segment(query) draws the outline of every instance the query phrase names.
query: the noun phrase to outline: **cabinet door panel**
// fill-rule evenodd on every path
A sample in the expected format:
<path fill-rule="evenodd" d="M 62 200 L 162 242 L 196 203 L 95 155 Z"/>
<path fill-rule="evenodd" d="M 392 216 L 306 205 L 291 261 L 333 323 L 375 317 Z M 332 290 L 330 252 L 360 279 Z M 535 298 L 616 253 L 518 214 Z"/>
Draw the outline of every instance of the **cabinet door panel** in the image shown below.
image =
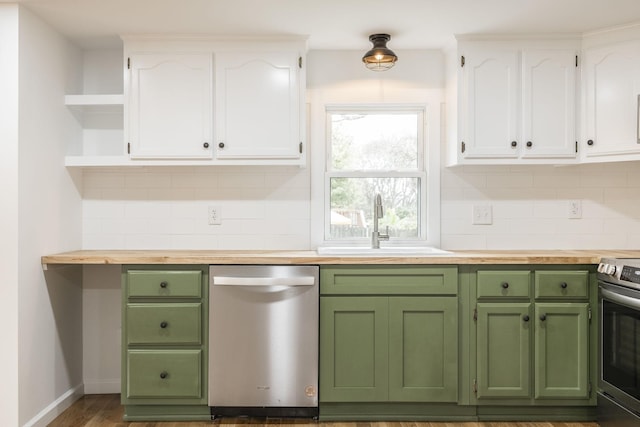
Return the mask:
<path fill-rule="evenodd" d="M 384 401 L 388 399 L 388 297 L 320 297 L 320 399 L 325 402 L 337 402 Z"/>
<path fill-rule="evenodd" d="M 478 387 L 477 396 L 479 400 L 490 398 L 530 398 L 530 347 L 532 322 L 531 303 L 479 303 L 477 307 L 478 316 L 477 323 L 477 377 Z M 525 316 L 529 316 L 529 320 L 525 321 Z"/>
<path fill-rule="evenodd" d="M 236 53 L 224 52 L 216 55 L 216 101 L 217 158 L 221 159 L 230 158 L 300 158 L 300 100 L 298 55 L 294 53 Z M 225 146 L 219 147 L 220 142 Z"/>
<path fill-rule="evenodd" d="M 389 305 L 389 401 L 400 401 L 457 402 L 458 360 L 457 347 L 457 297 L 390 297 Z"/>
<path fill-rule="evenodd" d="M 128 133 L 131 146 L 131 158 L 211 158 L 212 106 L 212 60 L 210 54 L 137 54 L 131 56 L 131 67 L 128 112 Z M 204 143 L 209 143 L 209 148 L 205 148 Z"/>
<path fill-rule="evenodd" d="M 535 348 L 535 370 L 536 374 L 535 389 L 535 398 L 588 398 L 589 368 L 588 360 L 589 336 L 588 303 L 537 303 L 535 310 L 536 315 Z"/>
<path fill-rule="evenodd" d="M 523 136 L 522 141 L 522 157 L 576 157 L 575 140 L 576 71 L 575 51 L 524 51 L 522 55 L 523 108 L 522 115 Z"/>
<path fill-rule="evenodd" d="M 517 66 L 518 62 L 518 55 L 516 51 L 504 50 L 488 50 L 475 52 L 465 56 L 466 63 L 462 70 L 462 76 L 463 88 L 461 92 L 463 109 L 462 118 L 462 140 L 466 143 L 464 158 L 515 158 L 518 154 L 518 147 L 511 147 L 511 141 L 517 141 L 518 133 L 517 125 L 518 97 L 519 78 Z"/>
<path fill-rule="evenodd" d="M 592 145 L 585 145 L 585 152 L 587 157 L 593 157 L 617 154 L 634 154 L 640 152 L 640 146 L 638 142 L 638 96 L 640 92 L 640 44 L 636 43 L 628 43 L 610 47 L 589 49 L 585 52 L 586 122 L 586 139 L 593 141 Z"/>

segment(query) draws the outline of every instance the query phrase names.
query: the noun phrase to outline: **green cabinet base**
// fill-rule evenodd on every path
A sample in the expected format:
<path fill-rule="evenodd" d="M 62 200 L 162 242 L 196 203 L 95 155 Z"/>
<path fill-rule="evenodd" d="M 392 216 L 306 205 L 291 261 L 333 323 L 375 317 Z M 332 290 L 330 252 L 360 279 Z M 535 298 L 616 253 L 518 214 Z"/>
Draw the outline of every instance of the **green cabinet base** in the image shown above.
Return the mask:
<path fill-rule="evenodd" d="M 476 408 L 471 406 L 459 406 L 455 404 L 396 403 L 377 402 L 373 403 L 319 403 L 319 421 L 445 421 L 454 422 L 477 421 Z"/>
<path fill-rule="evenodd" d="M 421 421 L 444 422 L 510 421 L 554 421 L 577 422 L 592 422 L 596 420 L 596 406 L 578 406 L 574 407 L 558 406 L 533 407 L 529 406 L 464 406 L 453 404 L 398 403 L 377 403 L 321 403 L 319 409 L 319 421 Z"/>
<path fill-rule="evenodd" d="M 211 420 L 211 416 L 210 407 L 206 405 L 124 405 L 124 412 L 123 421 L 198 421 Z"/>

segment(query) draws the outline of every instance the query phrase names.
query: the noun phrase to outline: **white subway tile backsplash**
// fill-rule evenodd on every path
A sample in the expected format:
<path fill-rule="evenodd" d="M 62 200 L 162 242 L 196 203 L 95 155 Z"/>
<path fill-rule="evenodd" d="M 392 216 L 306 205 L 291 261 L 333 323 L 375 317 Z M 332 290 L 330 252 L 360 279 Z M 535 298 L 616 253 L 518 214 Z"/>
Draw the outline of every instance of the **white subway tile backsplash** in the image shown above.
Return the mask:
<path fill-rule="evenodd" d="M 640 211 L 637 207 L 637 202 L 640 198 L 640 164 L 636 162 L 582 165 L 562 167 L 534 166 L 520 167 L 497 167 L 485 166 L 442 169 L 441 208 L 441 246 L 446 249 L 627 249 L 640 246 L 638 236 L 640 232 Z M 493 209 L 493 225 L 471 225 L 472 206 L 479 203 L 490 204 Z M 568 219 L 570 200 L 580 200 L 582 207 L 582 219 Z"/>
<path fill-rule="evenodd" d="M 196 168 L 161 168 L 137 168 L 132 171 L 85 171 L 83 194 L 85 248 L 168 249 L 264 249 L 308 248 L 310 237 L 310 181 L 308 169 L 263 167 Z M 216 206 L 221 210 L 222 225 L 208 225 L 208 206 Z"/>

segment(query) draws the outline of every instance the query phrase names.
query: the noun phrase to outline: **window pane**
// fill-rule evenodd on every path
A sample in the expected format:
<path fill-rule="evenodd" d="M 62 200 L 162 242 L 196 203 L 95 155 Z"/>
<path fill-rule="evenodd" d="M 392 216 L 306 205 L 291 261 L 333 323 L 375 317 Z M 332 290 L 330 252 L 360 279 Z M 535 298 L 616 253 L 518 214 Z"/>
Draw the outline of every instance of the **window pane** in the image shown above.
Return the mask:
<path fill-rule="evenodd" d="M 331 114 L 331 166 L 333 170 L 418 170 L 418 113 L 408 113 L 386 114 L 380 113 L 352 114 L 338 113 Z"/>
<path fill-rule="evenodd" d="M 418 224 L 419 212 L 418 206 L 419 178 L 333 178 L 329 179 L 331 191 L 330 198 L 330 239 L 350 239 L 362 237 L 370 237 L 373 230 L 373 202 L 375 194 L 381 194 L 384 211 L 384 215 L 379 221 L 379 231 L 383 232 L 388 225 L 390 237 L 399 238 L 417 238 L 419 234 Z"/>

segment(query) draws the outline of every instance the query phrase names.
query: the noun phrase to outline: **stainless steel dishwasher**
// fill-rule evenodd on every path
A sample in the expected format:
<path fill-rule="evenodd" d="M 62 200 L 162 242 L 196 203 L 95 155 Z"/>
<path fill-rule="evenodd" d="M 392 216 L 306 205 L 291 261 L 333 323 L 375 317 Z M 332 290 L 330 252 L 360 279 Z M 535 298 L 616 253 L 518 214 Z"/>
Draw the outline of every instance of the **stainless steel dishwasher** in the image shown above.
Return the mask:
<path fill-rule="evenodd" d="M 208 400 L 213 416 L 275 416 L 316 417 L 318 413 L 318 354 L 319 266 L 301 266 L 215 265 L 210 267 L 209 379 Z"/>

